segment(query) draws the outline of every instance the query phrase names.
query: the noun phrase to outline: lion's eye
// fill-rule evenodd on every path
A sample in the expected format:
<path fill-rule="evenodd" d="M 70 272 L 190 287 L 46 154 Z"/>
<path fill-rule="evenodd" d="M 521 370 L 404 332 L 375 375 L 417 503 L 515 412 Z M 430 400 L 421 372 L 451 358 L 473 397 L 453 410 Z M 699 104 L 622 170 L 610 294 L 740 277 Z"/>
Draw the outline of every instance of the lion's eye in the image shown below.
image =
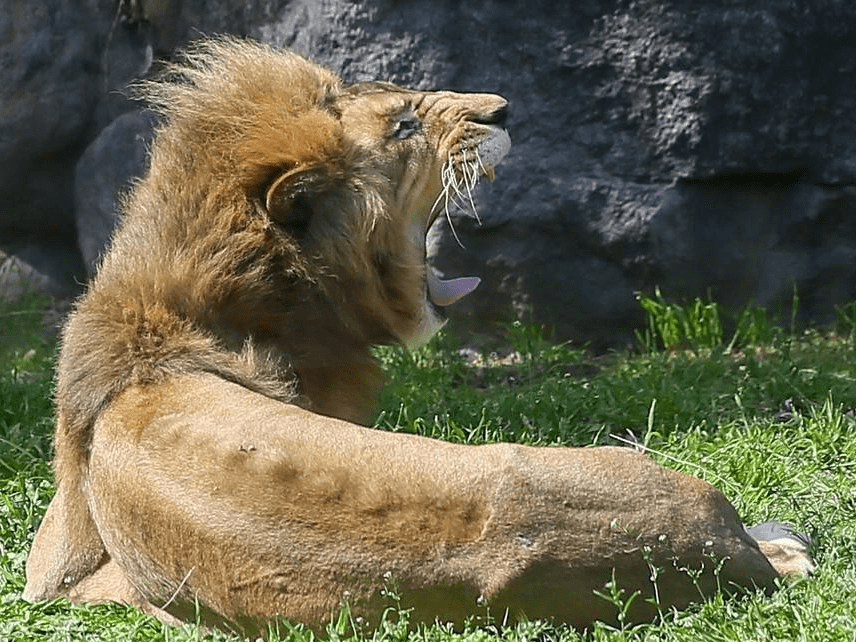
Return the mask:
<path fill-rule="evenodd" d="M 408 138 L 420 129 L 421 123 L 418 118 L 411 116 L 406 116 L 399 119 L 396 123 L 393 132 L 393 137 L 400 139 L 404 139 Z"/>

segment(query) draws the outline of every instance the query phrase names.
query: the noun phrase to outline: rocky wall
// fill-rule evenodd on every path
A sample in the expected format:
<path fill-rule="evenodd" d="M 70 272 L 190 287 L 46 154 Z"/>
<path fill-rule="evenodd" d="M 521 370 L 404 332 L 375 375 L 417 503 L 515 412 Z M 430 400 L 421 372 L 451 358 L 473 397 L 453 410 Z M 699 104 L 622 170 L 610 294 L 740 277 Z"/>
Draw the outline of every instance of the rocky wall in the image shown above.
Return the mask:
<path fill-rule="evenodd" d="M 824 323 L 834 318 L 834 305 L 856 299 L 856 98 L 856 5 L 844 0 L 696 1 L 471 1 L 426 3 L 413 0 L 126 0 L 121 3 L 45 0 L 32 18 L 31 2 L 9 0 L 10 14 L 0 16 L 0 247 L 19 238 L 74 237 L 90 267 L 105 244 L 115 213 L 115 194 L 142 166 L 149 123 L 120 92 L 129 81 L 149 73 L 154 61 L 201 34 L 236 33 L 291 47 L 327 65 L 350 81 L 382 78 L 413 87 L 498 92 L 511 99 L 509 129 L 514 145 L 492 185 L 480 186 L 477 202 L 483 225 L 455 218 L 461 249 L 443 219 L 433 231 L 430 245 L 433 262 L 448 275 L 481 275 L 481 288 L 451 309 L 455 325 L 492 332 L 496 322 L 520 315 L 546 324 L 558 336 L 602 347 L 626 344 L 642 318 L 633 293 L 658 287 L 671 298 L 710 296 L 735 310 L 751 302 L 788 311 L 795 283 L 800 293 L 802 321 Z"/>

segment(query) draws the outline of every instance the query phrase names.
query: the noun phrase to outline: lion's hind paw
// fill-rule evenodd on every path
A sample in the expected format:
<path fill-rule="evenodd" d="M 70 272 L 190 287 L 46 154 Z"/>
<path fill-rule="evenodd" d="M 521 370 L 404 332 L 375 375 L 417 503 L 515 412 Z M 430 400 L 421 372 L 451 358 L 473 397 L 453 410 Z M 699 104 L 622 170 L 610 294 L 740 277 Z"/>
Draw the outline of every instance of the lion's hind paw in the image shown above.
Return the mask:
<path fill-rule="evenodd" d="M 806 576 L 812 574 L 815 569 L 815 565 L 807 550 L 812 544 L 810 537 L 797 531 L 791 525 L 775 522 L 765 522 L 746 529 L 747 533 L 756 540 L 761 551 L 768 559 L 776 571 L 783 576 Z"/>

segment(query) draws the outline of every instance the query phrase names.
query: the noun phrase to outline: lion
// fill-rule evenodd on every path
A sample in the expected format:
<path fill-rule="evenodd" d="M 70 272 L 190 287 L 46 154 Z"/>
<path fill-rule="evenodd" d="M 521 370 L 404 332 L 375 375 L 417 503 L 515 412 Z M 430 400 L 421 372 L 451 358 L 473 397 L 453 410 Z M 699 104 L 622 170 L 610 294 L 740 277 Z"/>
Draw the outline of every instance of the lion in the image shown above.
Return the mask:
<path fill-rule="evenodd" d="M 200 41 L 141 90 L 161 118 L 151 145 L 149 169 L 126 196 L 120 223 L 95 275 L 64 327 L 56 375 L 55 494 L 35 537 L 27 563 L 24 599 L 130 603 L 170 624 L 192 619 L 247 635 L 262 635 L 280 619 L 319 628 L 341 609 L 376 623 L 389 603 L 381 592 L 391 584 L 414 622 L 548 618 L 579 627 L 616 617 L 616 606 L 598 595 L 610 581 L 654 600 L 634 599 L 626 616 L 637 620 L 656 616 L 657 610 L 685 605 L 724 586 L 773 588 L 779 576 L 812 571 L 805 540 L 779 524 L 748 531 L 722 493 L 703 481 L 665 468 L 630 448 L 569 448 L 455 444 L 368 428 L 383 375 L 370 350 L 384 344 L 421 345 L 445 323 L 444 309 L 476 288 L 476 277 L 442 280 L 426 263 L 426 233 L 451 200 L 466 198 L 481 177 L 491 178 L 510 148 L 506 100 L 498 95 L 409 90 L 386 82 L 344 83 L 337 75 L 295 53 L 247 40 L 224 37 Z"/>

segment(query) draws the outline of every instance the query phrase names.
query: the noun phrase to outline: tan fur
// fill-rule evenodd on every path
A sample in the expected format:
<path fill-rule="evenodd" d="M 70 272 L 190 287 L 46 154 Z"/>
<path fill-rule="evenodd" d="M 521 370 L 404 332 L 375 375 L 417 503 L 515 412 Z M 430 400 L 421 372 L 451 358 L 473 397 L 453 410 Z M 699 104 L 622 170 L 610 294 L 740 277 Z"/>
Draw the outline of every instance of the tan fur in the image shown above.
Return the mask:
<path fill-rule="evenodd" d="M 283 617 L 318 627 L 347 602 L 354 613 L 375 622 L 385 605 L 380 592 L 385 583 L 397 584 L 416 619 L 460 621 L 489 609 L 495 618 L 554 617 L 578 626 L 616 615 L 614 606 L 596 595 L 612 577 L 629 593 L 653 594 L 648 563 L 664 568 L 656 588 L 662 606 L 681 606 L 728 583 L 771 588 L 780 571 L 809 570 L 806 554 L 766 542 L 763 555 L 721 493 L 699 480 L 668 470 L 627 449 L 539 449 L 508 445 L 467 447 L 359 427 L 370 416 L 383 375 L 369 353 L 371 345 L 416 342 L 443 322 L 426 299 L 425 236 L 444 188 L 466 189 L 477 173 L 490 175 L 507 147 L 505 134 L 493 124 L 506 102 L 496 95 L 409 91 L 382 82 L 345 86 L 335 75 L 294 54 L 249 42 L 222 39 L 203 42 L 143 92 L 163 117 L 151 150 L 151 168 L 128 197 L 119 229 L 97 275 L 68 320 L 57 370 L 56 494 L 35 539 L 27 565 L 26 598 L 126 602 L 170 622 L 192 617 L 247 633 L 265 632 L 267 623 Z M 629 615 L 649 618 L 657 610 L 640 597 Z M 706 567 L 697 587 L 683 568 Z M 727 557 L 718 579 L 710 570 Z"/>

